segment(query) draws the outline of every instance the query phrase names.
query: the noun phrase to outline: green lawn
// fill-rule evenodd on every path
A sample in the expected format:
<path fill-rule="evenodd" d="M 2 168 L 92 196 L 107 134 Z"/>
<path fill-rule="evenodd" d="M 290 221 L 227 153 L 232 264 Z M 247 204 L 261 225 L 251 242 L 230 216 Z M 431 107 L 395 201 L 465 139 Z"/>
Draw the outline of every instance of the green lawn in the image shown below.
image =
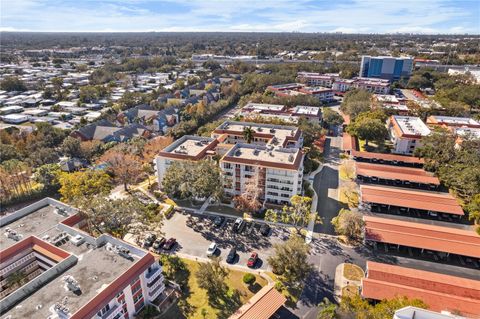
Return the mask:
<path fill-rule="evenodd" d="M 227 299 L 228 303 L 214 307 L 209 303 L 206 291 L 199 287 L 196 280 L 195 275 L 202 263 L 186 259 L 182 259 L 175 257 L 173 263 L 176 265 L 173 279 L 182 286 L 182 296 L 177 305 L 172 306 L 161 318 L 163 319 L 172 318 L 192 318 L 196 319 L 211 318 L 227 318 L 258 291 L 262 287 L 267 284 L 266 280 L 258 275 L 255 275 L 257 284 L 252 287 L 252 291 L 243 283 L 242 278 L 245 273 L 240 271 L 230 269 L 228 278 L 226 282 L 229 288 Z M 167 261 L 163 263 L 167 274 L 170 272 L 171 263 Z M 206 317 L 202 316 L 202 309 L 206 310 Z"/>
<path fill-rule="evenodd" d="M 364 273 L 362 269 L 358 266 L 353 264 L 347 263 L 344 265 L 344 269 L 343 274 L 346 279 L 351 280 L 355 280 L 359 281 L 360 280 L 364 277 Z"/>
<path fill-rule="evenodd" d="M 374 152 L 383 153 L 390 153 L 390 149 L 389 146 L 384 143 L 377 143 L 373 141 L 369 141 L 368 146 L 366 146 L 366 144 L 365 140 L 358 139 L 359 147 L 360 151 Z"/>

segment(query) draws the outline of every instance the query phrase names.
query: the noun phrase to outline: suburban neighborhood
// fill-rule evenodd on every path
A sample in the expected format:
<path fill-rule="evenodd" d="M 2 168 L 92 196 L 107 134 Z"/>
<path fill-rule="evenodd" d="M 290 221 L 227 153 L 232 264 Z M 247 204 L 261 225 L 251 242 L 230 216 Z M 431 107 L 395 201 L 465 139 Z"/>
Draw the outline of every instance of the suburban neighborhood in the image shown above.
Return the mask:
<path fill-rule="evenodd" d="M 341 319 L 346 318 L 449 319 L 480 318 L 480 41 L 478 28 L 473 34 L 380 32 L 190 32 L 67 32 L 38 32 L 0 31 L 0 317 L 6 319 L 29 318 L 117 319 L 122 318 Z M 1 0 L 7 18 L 14 5 Z M 140 3 L 131 3 L 130 10 L 144 10 Z"/>

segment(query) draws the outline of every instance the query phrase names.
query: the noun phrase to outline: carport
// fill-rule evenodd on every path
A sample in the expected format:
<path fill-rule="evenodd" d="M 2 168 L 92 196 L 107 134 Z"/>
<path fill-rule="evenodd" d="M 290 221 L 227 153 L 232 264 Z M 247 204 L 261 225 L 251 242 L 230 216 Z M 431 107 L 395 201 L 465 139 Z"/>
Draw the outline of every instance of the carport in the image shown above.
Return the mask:
<path fill-rule="evenodd" d="M 229 319 L 249 319 L 253 318 L 258 319 L 268 319 L 272 317 L 284 304 L 286 301 L 286 297 L 276 290 L 273 286 L 267 285 L 258 292 L 245 304 L 236 311 Z"/>
<path fill-rule="evenodd" d="M 352 156 L 356 161 L 380 164 L 384 164 L 398 166 L 415 167 L 419 168 L 423 167 L 424 161 L 423 159 L 415 157 L 381 153 L 357 151 L 353 150 L 351 153 Z"/>
<path fill-rule="evenodd" d="M 358 180 L 366 183 L 370 183 L 388 185 L 404 187 L 425 189 L 432 190 L 437 190 L 440 185 L 440 182 L 438 178 L 433 176 L 422 169 L 416 168 L 405 167 L 357 162 L 356 165 L 356 174 Z"/>
<path fill-rule="evenodd" d="M 460 312 L 464 315 L 471 316 L 480 314 L 480 281 L 444 274 L 387 264 L 367 261 L 367 277 L 362 279 L 362 297 L 376 300 L 391 299 L 397 296 L 405 296 L 411 299 L 420 299 L 428 305 L 430 310 L 439 311 L 445 310 L 452 312 Z"/>
<path fill-rule="evenodd" d="M 368 205 L 372 212 L 405 215 L 410 215 L 414 217 L 436 219 L 442 219 L 446 221 L 459 221 L 464 216 L 464 212 L 462 208 L 454 197 L 448 193 L 434 192 L 419 190 L 405 189 L 393 187 L 361 185 L 361 200 L 364 205 Z"/>
<path fill-rule="evenodd" d="M 363 218 L 365 223 L 365 242 L 376 247 L 378 242 L 394 246 L 398 249 L 402 247 L 411 247 L 420 249 L 422 253 L 430 253 L 436 256 L 435 260 L 437 261 L 442 258 L 447 258 L 449 254 L 452 254 L 464 257 L 469 260 L 473 258 L 476 263 L 480 258 L 480 237 L 475 232 L 472 226 L 460 225 L 456 225 L 449 227 L 443 225 L 447 223 L 435 222 L 417 222 L 420 220 L 411 221 L 407 218 L 401 217 L 390 218 L 365 215 Z"/>

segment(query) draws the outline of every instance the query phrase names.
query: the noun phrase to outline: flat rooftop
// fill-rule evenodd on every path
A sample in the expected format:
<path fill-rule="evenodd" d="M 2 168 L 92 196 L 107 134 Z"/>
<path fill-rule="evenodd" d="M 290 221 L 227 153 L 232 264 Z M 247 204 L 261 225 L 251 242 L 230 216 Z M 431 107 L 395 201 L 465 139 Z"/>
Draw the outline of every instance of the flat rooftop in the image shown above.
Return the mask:
<path fill-rule="evenodd" d="M 232 162 L 263 166 L 275 168 L 280 168 L 296 170 L 298 169 L 303 158 L 303 154 L 300 149 L 272 148 L 267 146 L 263 146 L 248 144 L 237 144 L 229 150 L 223 158 L 222 161 Z"/>
<path fill-rule="evenodd" d="M 243 109 L 252 109 L 266 111 L 282 111 L 286 108 L 285 107 L 284 105 L 273 104 L 255 103 L 249 102 L 248 104 L 243 107 Z"/>
<path fill-rule="evenodd" d="M 381 186 L 361 185 L 361 198 L 362 202 L 374 203 L 378 204 L 391 205 L 399 207 L 403 207 L 451 214 L 463 216 L 464 214 L 463 210 L 455 198 L 448 193 L 428 191 L 416 190 Z"/>
<path fill-rule="evenodd" d="M 427 118 L 427 124 L 441 125 L 452 126 L 458 126 L 475 127 L 480 128 L 480 122 L 475 120 L 471 118 L 463 117 L 452 117 L 446 116 L 432 115 Z"/>
<path fill-rule="evenodd" d="M 76 257 L 77 261 L 65 271 L 59 273 L 51 280 L 7 311 L 5 315 L 13 319 L 22 318 L 48 318 L 51 314 L 50 308 L 56 303 L 60 303 L 69 308 L 71 315 L 80 309 L 92 299 L 110 293 L 110 289 L 105 289 L 114 283 L 119 286 L 120 275 L 127 272 L 143 266 L 146 260 L 154 258 L 145 251 L 108 235 L 102 235 L 97 239 L 74 227 L 70 227 L 70 220 L 76 220 L 74 215 L 78 212 L 73 208 L 50 198 L 45 198 L 14 213 L 4 216 L 0 219 L 2 227 L 1 253 L 12 254 L 11 250 L 16 248 L 15 243 L 20 247 L 22 243 L 8 239 L 3 233 L 9 228 L 23 235 L 22 240 L 34 235 L 44 243 L 66 232 L 72 237 L 79 234 L 86 240 L 77 246 L 69 240 L 60 242 L 56 247 Z M 79 284 L 82 293 L 75 293 L 67 289 L 63 278 L 66 274 L 72 276 Z M 115 246 L 121 246 L 129 251 L 128 259 L 115 251 Z M 66 214 L 62 215 L 55 212 L 58 207 Z M 15 254 L 21 253 L 21 250 L 15 250 Z"/>
<path fill-rule="evenodd" d="M 106 246 L 95 249 L 87 247 L 85 243 L 77 247 L 70 242 L 58 247 L 78 256 L 78 263 L 66 271 L 22 301 L 5 314 L 10 315 L 12 319 L 19 318 L 46 318 L 53 313 L 48 309 L 57 302 L 61 303 L 66 300 L 65 305 L 70 311 L 73 314 L 94 297 L 134 264 L 134 263 L 140 259 L 136 256 L 130 260 L 120 256 L 113 252 L 107 251 Z M 78 295 L 64 288 L 65 284 L 62 278 L 67 275 L 71 275 L 78 283 L 81 289 L 81 294 Z M 39 305 L 42 307 L 37 309 Z M 50 233 L 53 235 L 54 231 Z"/>
<path fill-rule="evenodd" d="M 51 205 L 46 206 L 38 209 L 24 217 L 4 226 L 0 227 L 1 238 L 0 243 L 0 250 L 2 251 L 18 242 L 20 240 L 15 240 L 7 237 L 6 229 L 14 230 L 19 235 L 21 240 L 30 236 L 42 237 L 40 235 L 55 227 L 61 221 L 65 219 L 68 215 L 61 215 L 55 212 L 57 208 Z"/>
<path fill-rule="evenodd" d="M 390 120 L 396 131 L 398 136 L 403 137 L 420 137 L 425 136 L 430 134 L 430 130 L 422 120 L 418 117 L 405 116 L 393 115 Z"/>
<path fill-rule="evenodd" d="M 321 109 L 319 108 L 320 107 L 299 105 L 293 108 L 293 112 L 295 115 L 314 116 L 319 116 L 321 113 Z"/>
<path fill-rule="evenodd" d="M 201 159 L 207 152 L 207 151 L 211 150 L 216 146 L 217 142 L 215 139 L 207 137 L 203 137 L 186 135 L 175 141 L 160 152 L 158 156 L 171 157 L 176 157 L 180 158 L 183 157 L 193 159 Z"/>
<path fill-rule="evenodd" d="M 289 126 L 269 124 L 246 122 L 226 121 L 216 128 L 213 133 L 220 134 L 226 134 L 230 135 L 243 136 L 244 129 L 249 127 L 253 129 L 255 136 L 269 139 L 273 140 L 273 136 L 277 140 L 279 145 L 283 145 L 287 140 L 298 140 L 301 134 L 301 132 L 297 127 L 293 126 Z"/>

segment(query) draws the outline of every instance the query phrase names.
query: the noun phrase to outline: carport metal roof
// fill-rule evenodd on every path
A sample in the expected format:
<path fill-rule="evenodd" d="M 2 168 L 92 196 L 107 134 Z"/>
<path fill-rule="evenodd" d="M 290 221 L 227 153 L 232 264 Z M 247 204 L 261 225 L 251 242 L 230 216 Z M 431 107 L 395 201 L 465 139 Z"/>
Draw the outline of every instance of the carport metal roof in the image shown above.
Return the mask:
<path fill-rule="evenodd" d="M 278 309 L 284 305 L 286 298 L 272 286 L 267 285 L 258 292 L 245 304 L 236 311 L 229 319 L 269 319 Z"/>
<path fill-rule="evenodd" d="M 405 189 L 401 188 L 377 186 L 365 185 L 361 185 L 361 196 L 362 202 L 396 206 L 401 207 L 433 211 L 437 212 L 463 216 L 464 215 L 464 211 L 453 196 L 448 193 Z"/>
<path fill-rule="evenodd" d="M 423 164 L 424 160 L 420 158 L 407 156 L 380 153 L 356 151 L 355 150 L 351 152 L 351 156 L 369 159 L 373 159 L 389 161 L 395 161 L 407 163 Z"/>
<path fill-rule="evenodd" d="M 424 170 L 415 168 L 394 166 L 386 165 L 357 162 L 356 165 L 356 174 L 359 175 L 371 177 L 375 177 L 388 180 L 395 180 L 408 181 L 414 183 L 429 184 L 438 185 L 441 183 L 437 177 L 432 176 Z"/>
<path fill-rule="evenodd" d="M 365 239 L 373 241 L 399 245 L 455 254 L 465 256 L 480 258 L 480 237 L 475 232 L 472 227 L 465 227 L 465 229 L 434 225 L 435 224 L 414 222 L 396 219 L 385 218 L 365 215 L 363 218 L 365 222 Z"/>
<path fill-rule="evenodd" d="M 399 295 L 420 299 L 426 303 L 431 310 L 438 311 L 447 310 L 451 312 L 456 310 L 461 312 L 465 315 L 480 315 L 480 281 L 426 271 L 392 265 L 367 261 L 367 277 L 362 279 L 362 295 L 367 298 L 379 300 L 386 299 L 391 299 Z"/>

